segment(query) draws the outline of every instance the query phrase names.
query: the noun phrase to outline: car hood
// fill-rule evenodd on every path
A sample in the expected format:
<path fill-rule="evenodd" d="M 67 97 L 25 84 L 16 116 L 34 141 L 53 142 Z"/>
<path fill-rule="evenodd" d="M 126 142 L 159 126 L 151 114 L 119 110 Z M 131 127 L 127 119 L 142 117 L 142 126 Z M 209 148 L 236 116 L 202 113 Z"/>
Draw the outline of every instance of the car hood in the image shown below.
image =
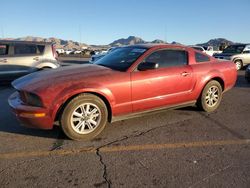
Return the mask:
<path fill-rule="evenodd" d="M 33 91 L 37 89 L 37 88 L 41 89 L 45 89 L 51 86 L 56 85 L 62 85 L 67 84 L 67 85 L 72 83 L 81 82 L 87 79 L 90 79 L 94 77 L 106 76 L 110 76 L 113 72 L 118 72 L 111 69 L 93 64 L 87 64 L 85 65 L 80 65 L 63 67 L 56 69 L 37 72 L 31 74 L 20 78 L 12 82 L 13 87 L 19 90 Z"/>

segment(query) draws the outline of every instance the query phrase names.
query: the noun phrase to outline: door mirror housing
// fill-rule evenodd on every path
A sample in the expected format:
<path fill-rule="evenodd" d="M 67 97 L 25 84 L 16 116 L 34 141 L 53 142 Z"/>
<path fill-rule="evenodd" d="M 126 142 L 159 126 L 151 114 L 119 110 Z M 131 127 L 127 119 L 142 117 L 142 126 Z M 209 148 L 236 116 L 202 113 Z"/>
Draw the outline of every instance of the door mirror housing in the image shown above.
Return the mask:
<path fill-rule="evenodd" d="M 147 62 L 146 62 L 139 64 L 138 69 L 139 71 L 143 71 L 156 69 L 160 66 L 159 65 L 158 63 Z"/>

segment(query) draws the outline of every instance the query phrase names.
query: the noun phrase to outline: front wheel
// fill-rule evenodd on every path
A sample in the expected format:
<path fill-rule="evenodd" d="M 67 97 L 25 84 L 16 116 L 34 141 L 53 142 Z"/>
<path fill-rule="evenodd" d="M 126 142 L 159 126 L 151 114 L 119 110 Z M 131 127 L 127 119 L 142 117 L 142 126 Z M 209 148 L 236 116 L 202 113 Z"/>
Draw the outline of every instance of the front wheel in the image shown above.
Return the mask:
<path fill-rule="evenodd" d="M 216 110 L 219 106 L 222 98 L 222 88 L 219 82 L 212 80 L 205 86 L 199 99 L 197 105 L 203 110 L 207 112 L 212 112 Z"/>
<path fill-rule="evenodd" d="M 235 62 L 236 68 L 237 70 L 241 70 L 243 66 L 242 61 L 240 60 L 236 60 Z"/>
<path fill-rule="evenodd" d="M 60 120 L 61 126 L 64 132 L 70 139 L 77 140 L 90 140 L 94 138 L 101 133 L 105 126 L 107 122 L 108 114 L 106 106 L 104 102 L 98 97 L 94 95 L 90 94 L 81 94 L 70 101 L 66 106 L 61 116 Z"/>

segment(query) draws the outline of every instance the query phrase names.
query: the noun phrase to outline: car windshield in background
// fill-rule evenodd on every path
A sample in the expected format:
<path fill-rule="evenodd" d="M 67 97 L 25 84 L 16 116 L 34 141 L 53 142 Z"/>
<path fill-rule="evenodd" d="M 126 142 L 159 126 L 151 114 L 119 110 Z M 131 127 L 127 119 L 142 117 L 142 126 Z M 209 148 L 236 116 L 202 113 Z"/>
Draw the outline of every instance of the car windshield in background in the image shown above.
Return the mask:
<path fill-rule="evenodd" d="M 242 53 L 243 49 L 244 51 L 245 45 L 231 45 L 233 46 L 228 46 L 227 48 L 223 50 L 223 53 Z"/>
<path fill-rule="evenodd" d="M 146 48 L 130 47 L 125 47 L 123 48 L 119 48 L 113 51 L 112 53 L 108 54 L 102 58 L 95 62 L 95 64 L 107 67 L 115 70 L 122 71 L 126 71 L 142 54 L 147 50 Z"/>

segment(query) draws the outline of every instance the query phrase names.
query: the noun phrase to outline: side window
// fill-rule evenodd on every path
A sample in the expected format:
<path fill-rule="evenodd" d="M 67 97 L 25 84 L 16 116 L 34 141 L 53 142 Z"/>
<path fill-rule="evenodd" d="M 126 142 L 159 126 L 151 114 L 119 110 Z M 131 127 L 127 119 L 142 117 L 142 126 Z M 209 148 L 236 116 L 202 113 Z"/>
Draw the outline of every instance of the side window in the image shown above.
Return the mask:
<path fill-rule="evenodd" d="M 5 44 L 0 44 L 0 56 L 8 55 L 8 50 L 9 46 Z"/>
<path fill-rule="evenodd" d="M 27 55 L 32 54 L 36 54 L 37 52 L 37 50 L 36 45 L 22 44 L 16 44 L 14 47 L 14 54 L 17 55 L 25 55 L 25 54 Z"/>
<path fill-rule="evenodd" d="M 246 50 L 242 52 L 244 53 L 242 54 L 250 54 L 250 50 Z"/>
<path fill-rule="evenodd" d="M 144 62 L 148 62 L 157 63 L 159 64 L 159 68 L 169 67 L 176 66 L 180 66 L 187 65 L 188 63 L 188 54 L 186 51 L 180 50 L 159 50 L 161 51 L 157 51 L 148 56 L 144 61 Z"/>
<path fill-rule="evenodd" d="M 195 56 L 196 62 L 200 62 L 198 63 L 202 62 L 206 62 L 210 61 L 210 58 L 206 55 L 199 53 L 195 52 Z"/>
<path fill-rule="evenodd" d="M 37 45 L 37 49 L 38 49 L 37 53 L 39 54 L 43 54 L 44 52 L 45 46 L 43 45 Z"/>

